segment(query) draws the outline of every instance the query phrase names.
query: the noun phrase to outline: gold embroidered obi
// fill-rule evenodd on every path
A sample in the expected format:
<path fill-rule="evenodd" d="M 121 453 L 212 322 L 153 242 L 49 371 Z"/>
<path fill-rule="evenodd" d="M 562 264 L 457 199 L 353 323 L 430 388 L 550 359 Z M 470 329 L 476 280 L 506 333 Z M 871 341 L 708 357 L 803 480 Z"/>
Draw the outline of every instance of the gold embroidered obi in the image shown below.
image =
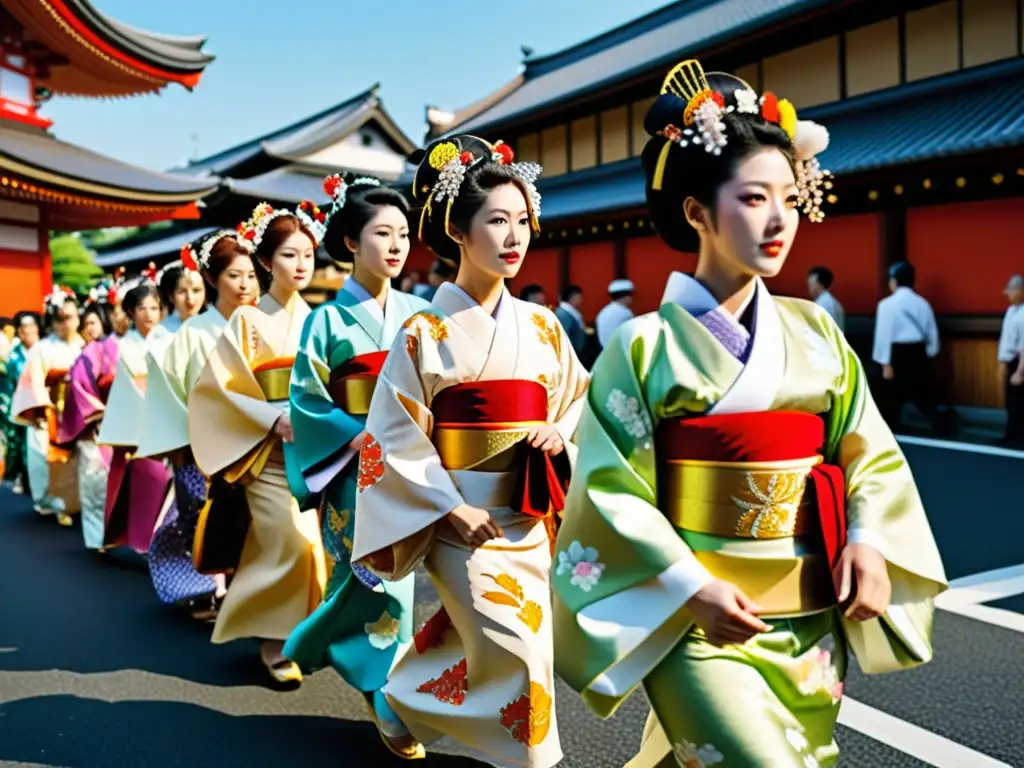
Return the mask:
<path fill-rule="evenodd" d="M 331 398 L 340 408 L 350 415 L 359 416 L 367 416 L 380 371 L 387 356 L 387 351 L 380 351 L 353 356 L 332 370 L 327 386 Z"/>
<path fill-rule="evenodd" d="M 657 429 L 659 506 L 711 575 L 734 584 L 764 609 L 765 615 L 803 615 L 827 609 L 837 603 L 829 566 L 845 538 L 842 477 L 837 468 L 825 466 L 820 452 L 824 439 L 824 424 L 818 416 L 801 413 L 767 412 L 704 417 L 664 422 Z"/>
<path fill-rule="evenodd" d="M 257 365 L 253 370 L 253 374 L 264 395 L 268 402 L 288 400 L 291 375 L 295 357 L 274 358 L 276 359 Z"/>

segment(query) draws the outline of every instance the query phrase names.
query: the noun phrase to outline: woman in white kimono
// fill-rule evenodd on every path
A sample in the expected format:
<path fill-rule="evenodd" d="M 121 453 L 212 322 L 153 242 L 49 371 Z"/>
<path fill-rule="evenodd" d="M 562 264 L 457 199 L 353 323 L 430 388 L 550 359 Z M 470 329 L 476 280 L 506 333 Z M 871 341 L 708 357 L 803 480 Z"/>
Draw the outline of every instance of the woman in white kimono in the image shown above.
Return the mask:
<path fill-rule="evenodd" d="M 161 307 L 157 287 L 146 279 L 126 293 L 122 307 L 132 319 L 133 326 L 120 341 L 117 371 L 110 392 L 106 412 L 97 442 L 114 450 L 107 483 L 104 547 L 127 546 L 140 553 L 148 553 L 158 518 L 167 497 L 171 476 L 163 461 L 134 456 L 146 428 L 144 406 L 148 378 L 145 355 L 151 347 L 158 354 L 170 340 L 172 334 L 160 325 Z"/>
<path fill-rule="evenodd" d="M 52 332 L 33 347 L 28 356 L 12 400 L 11 411 L 12 420 L 27 427 L 27 466 L 35 510 L 42 515 L 56 515 L 61 526 L 70 527 L 73 523 L 70 514 L 78 511 L 77 467 L 72 451 L 58 446 L 57 428 L 63 411 L 68 374 L 85 343 L 78 333 L 80 320 L 78 303 L 72 290 L 55 285 L 44 304 L 46 322 Z"/>
<path fill-rule="evenodd" d="M 705 72 L 691 59 L 672 70 L 644 123 L 651 137 L 643 153 L 649 207 L 656 230 L 672 249 L 700 253 L 695 277 L 671 275 L 660 311 L 633 319 L 619 329 L 596 363 L 577 439 L 580 451 L 559 535 L 555 573 L 557 671 L 600 716 L 609 716 L 641 682 L 653 711 L 640 753 L 629 766 L 813 768 L 835 764 L 839 753 L 833 737 L 850 649 L 866 674 L 906 669 L 930 660 L 933 598 L 946 587 L 942 565 L 907 462 L 872 400 L 861 364 L 830 316 L 811 301 L 770 297 L 761 279 L 779 274 L 795 236 L 801 210 L 816 222 L 828 182 L 815 157 L 829 142 L 825 129 L 797 119 L 793 106 L 730 75 Z"/>
<path fill-rule="evenodd" d="M 552 541 L 568 480 L 569 462 L 565 450 L 576 427 L 588 379 L 556 317 L 546 308 L 512 298 L 504 283 L 518 273 L 537 225 L 539 198 L 533 184 L 540 166 L 514 163 L 511 148 L 467 135 L 434 142 L 416 172 L 413 193 L 424 202 L 420 234 L 436 255 L 458 265 L 457 281 L 440 286 L 429 310 L 413 315 L 399 334 L 381 372 L 369 413 L 360 458 L 353 559 L 389 581 L 401 579 L 423 562 L 442 597 L 443 609 L 415 636 L 415 646 L 396 665 L 383 692 L 414 738 L 426 744 L 445 734 L 502 764 L 547 768 L 562 760 L 555 715 L 551 608 L 548 573 Z"/>
<path fill-rule="evenodd" d="M 196 620 L 210 620 L 216 616 L 216 597 L 224 595 L 225 577 L 201 574 L 194 567 L 192 553 L 197 521 L 207 495 L 206 480 L 196 466 L 189 443 L 188 424 L 188 400 L 212 350 L 226 327 L 228 318 L 241 306 L 251 304 L 259 294 L 250 243 L 241 240 L 234 230 L 218 230 L 188 245 L 183 254 L 186 269 L 200 274 L 216 296 L 215 302 L 202 313 L 188 318 L 173 336 L 165 351 L 149 349 L 146 356 L 148 380 L 144 408 L 145 427 L 137 456 L 169 459 L 174 467 L 175 500 L 160 523 L 150 545 L 148 562 L 153 583 L 161 602 L 189 608 Z"/>
<path fill-rule="evenodd" d="M 315 251 L 322 236 L 324 214 L 311 203 L 302 203 L 296 211 L 276 210 L 264 203 L 240 229 L 242 238 L 254 245 L 258 262 L 271 276 L 269 291 L 256 306 L 237 309 L 214 348 L 189 400 L 189 437 L 198 467 L 211 479 L 242 486 L 252 520 L 234 574 L 218 616 L 211 641 L 218 644 L 244 638 L 260 639 L 260 657 L 275 683 L 292 686 L 302 683 L 299 667 L 282 655 L 282 647 L 292 630 L 321 603 L 324 583 L 324 561 L 316 511 L 302 512 L 289 486 L 302 487 L 301 475 L 294 461 L 288 399 L 291 371 L 305 321 L 311 311 L 298 292 L 309 285 L 313 275 Z M 203 541 L 197 536 L 197 552 Z"/>
<path fill-rule="evenodd" d="M 291 633 L 283 653 L 305 670 L 331 665 L 347 682 L 363 694 L 387 747 L 401 758 L 415 758 L 424 748 L 413 741 L 389 708 L 381 691 L 394 661 L 408 648 L 413 636 L 414 574 L 396 582 L 384 582 L 350 562 L 359 464 L 356 460 L 365 432 L 365 418 L 380 367 L 407 317 L 427 307 L 427 301 L 391 288 L 391 281 L 401 273 L 410 249 L 408 203 L 402 195 L 373 178 L 359 177 L 346 182 L 336 175 L 325 179 L 325 189 L 334 201 L 329 211 L 324 246 L 334 262 L 354 265 L 353 276 L 346 281 L 336 299 L 314 310 L 305 326 L 290 385 L 291 421 L 294 434 L 294 454 L 305 483 L 312 492 L 324 491 L 320 520 L 328 577 L 323 604 Z"/>
<path fill-rule="evenodd" d="M 206 298 L 205 281 L 198 270 L 186 268 L 181 260 L 165 265 L 158 274 L 156 280 L 164 307 L 167 308 L 167 315 L 160 324 L 171 333 L 177 332 L 185 321 L 203 311 Z M 191 244 L 186 244 L 183 248 L 183 257 L 191 261 L 191 255 L 184 255 L 186 251 L 190 254 Z"/>

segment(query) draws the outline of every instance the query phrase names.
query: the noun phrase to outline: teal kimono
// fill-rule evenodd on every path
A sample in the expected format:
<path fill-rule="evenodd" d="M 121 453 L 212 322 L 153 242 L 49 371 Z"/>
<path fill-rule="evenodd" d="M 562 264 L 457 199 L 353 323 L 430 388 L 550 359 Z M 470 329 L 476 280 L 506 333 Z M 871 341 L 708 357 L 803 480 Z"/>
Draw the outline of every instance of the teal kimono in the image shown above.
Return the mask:
<path fill-rule="evenodd" d="M 0 378 L 0 422 L 6 449 L 6 457 L 5 471 L 3 479 L 13 482 L 22 476 L 25 470 L 25 440 L 26 428 L 14 422 L 10 411 L 13 395 L 27 358 L 27 351 L 22 344 L 16 344 L 6 362 L 6 370 Z"/>
<path fill-rule="evenodd" d="M 291 488 L 297 496 L 323 490 L 321 525 L 328 577 L 323 604 L 291 633 L 283 653 L 306 670 L 330 664 L 346 682 L 364 693 L 377 692 L 385 683 L 392 664 L 413 639 L 414 574 L 396 582 L 383 582 L 350 561 L 360 457 L 350 445 L 363 432 L 376 375 L 404 322 L 429 304 L 421 298 L 390 289 L 383 310 L 361 285 L 349 278 L 335 301 L 316 309 L 305 324 L 290 384 L 291 415 L 297 464 L 302 474 L 302 487 Z"/>

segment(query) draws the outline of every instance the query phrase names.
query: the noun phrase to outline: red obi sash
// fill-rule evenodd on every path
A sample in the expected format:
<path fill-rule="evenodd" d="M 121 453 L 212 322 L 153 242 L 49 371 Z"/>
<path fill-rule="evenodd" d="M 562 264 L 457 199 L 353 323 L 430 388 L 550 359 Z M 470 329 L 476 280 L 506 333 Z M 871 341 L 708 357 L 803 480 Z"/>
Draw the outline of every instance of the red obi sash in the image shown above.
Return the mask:
<path fill-rule="evenodd" d="M 547 423 L 548 397 L 546 388 L 537 382 L 524 380 L 498 380 L 455 385 L 440 392 L 432 402 L 434 425 L 432 440 L 446 469 L 501 472 L 514 470 L 518 472 L 510 507 L 523 514 L 538 518 L 550 518 L 564 509 L 571 470 L 566 452 L 553 457 L 544 452 L 526 445 L 524 441 L 531 428 Z"/>
<path fill-rule="evenodd" d="M 821 535 L 829 565 L 834 566 L 846 541 L 845 480 L 841 468 L 823 463 L 824 423 L 820 416 L 798 412 L 758 412 L 741 414 L 714 415 L 662 422 L 657 431 L 657 450 L 662 469 L 659 473 L 659 492 L 666 514 L 681 529 L 726 536 L 769 539 L 809 533 Z"/>
<path fill-rule="evenodd" d="M 347 413 L 353 415 L 367 415 L 377 380 L 387 356 L 388 351 L 379 351 L 355 356 L 347 360 L 332 371 L 327 388 L 332 400 Z"/>

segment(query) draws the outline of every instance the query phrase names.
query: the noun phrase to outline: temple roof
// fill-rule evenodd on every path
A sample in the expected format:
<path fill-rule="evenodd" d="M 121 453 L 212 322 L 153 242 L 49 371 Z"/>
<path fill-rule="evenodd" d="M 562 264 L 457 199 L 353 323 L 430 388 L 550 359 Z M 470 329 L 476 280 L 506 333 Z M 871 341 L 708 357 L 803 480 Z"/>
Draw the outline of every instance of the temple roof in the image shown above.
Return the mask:
<path fill-rule="evenodd" d="M 528 117 L 535 117 L 537 111 L 555 107 L 660 69 L 666 69 L 683 56 L 697 56 L 712 47 L 761 30 L 777 22 L 798 16 L 813 7 L 826 5 L 834 0 L 681 0 L 596 37 L 550 55 L 526 59 L 522 85 L 511 90 L 494 104 L 460 123 L 452 123 L 448 131 L 487 133 Z"/>
<path fill-rule="evenodd" d="M 164 35 L 136 29 L 103 14 L 87 0 L 5 0 L 2 7 L 26 29 L 26 42 L 41 44 L 52 53 L 48 76 L 41 76 L 36 79 L 55 93 L 91 96 L 124 96 L 160 90 L 173 82 L 192 90 L 214 57 L 201 51 L 206 38 Z"/>

